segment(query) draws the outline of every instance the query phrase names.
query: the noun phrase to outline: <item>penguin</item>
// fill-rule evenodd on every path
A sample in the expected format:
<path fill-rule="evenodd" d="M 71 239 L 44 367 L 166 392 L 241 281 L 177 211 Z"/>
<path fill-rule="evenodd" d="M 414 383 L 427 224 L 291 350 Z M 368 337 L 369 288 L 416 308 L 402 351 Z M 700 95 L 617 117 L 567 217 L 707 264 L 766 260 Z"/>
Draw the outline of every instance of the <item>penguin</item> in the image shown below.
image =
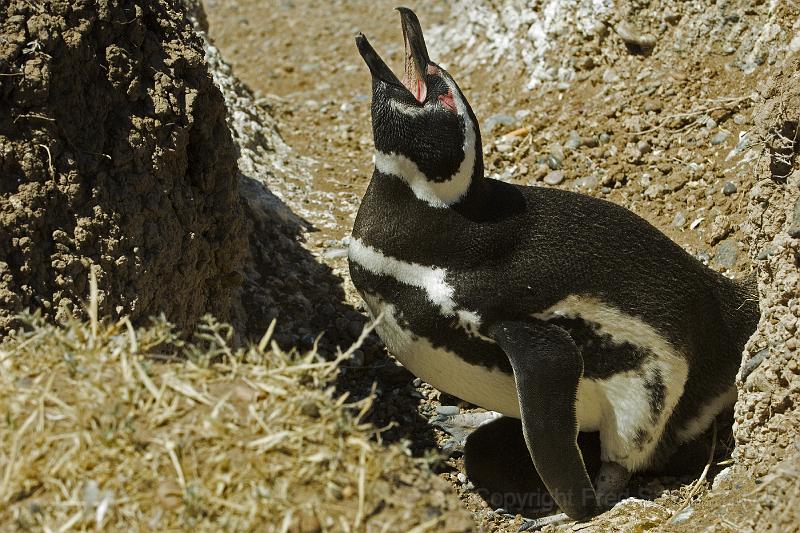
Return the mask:
<path fill-rule="evenodd" d="M 348 253 L 350 275 L 386 347 L 407 369 L 439 390 L 521 422 L 525 445 L 538 475 L 566 518 L 584 521 L 608 507 L 624 488 L 633 473 L 664 463 L 679 446 L 698 437 L 736 397 L 735 378 L 745 343 L 755 329 L 760 314 L 751 286 L 727 278 L 702 264 L 644 219 L 614 203 L 564 190 L 501 182 L 484 176 L 480 130 L 475 114 L 452 75 L 430 59 L 417 15 L 407 8 L 399 8 L 405 48 L 404 73 L 399 79 L 359 32 L 356 45 L 372 76 L 371 116 L 375 150 L 374 171 L 355 218 Z M 593 483 L 577 443 L 579 431 L 599 433 L 601 466 Z"/>

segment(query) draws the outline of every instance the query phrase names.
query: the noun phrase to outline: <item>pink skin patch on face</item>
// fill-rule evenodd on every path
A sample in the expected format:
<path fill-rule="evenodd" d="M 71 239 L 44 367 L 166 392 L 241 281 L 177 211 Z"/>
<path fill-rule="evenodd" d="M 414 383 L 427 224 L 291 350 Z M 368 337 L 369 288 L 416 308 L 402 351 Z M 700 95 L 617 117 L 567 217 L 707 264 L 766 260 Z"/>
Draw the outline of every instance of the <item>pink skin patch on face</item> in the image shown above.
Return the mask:
<path fill-rule="evenodd" d="M 447 94 L 439 95 L 438 99 L 443 105 L 454 113 L 457 113 L 457 109 L 455 103 L 452 91 L 448 90 Z"/>

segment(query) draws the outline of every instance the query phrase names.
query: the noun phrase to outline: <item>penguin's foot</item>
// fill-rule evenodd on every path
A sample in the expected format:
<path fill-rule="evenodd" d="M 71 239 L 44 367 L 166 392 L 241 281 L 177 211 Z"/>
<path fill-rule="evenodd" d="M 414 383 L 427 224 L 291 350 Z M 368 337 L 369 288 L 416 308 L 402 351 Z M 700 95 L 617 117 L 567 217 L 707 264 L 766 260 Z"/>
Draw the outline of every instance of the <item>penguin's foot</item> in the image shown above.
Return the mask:
<path fill-rule="evenodd" d="M 524 519 L 522 524 L 518 529 L 516 533 L 537 531 L 548 525 L 560 525 L 574 521 L 564 513 L 559 513 L 559 514 L 532 519 Z"/>
<path fill-rule="evenodd" d="M 467 437 L 477 428 L 502 416 L 498 413 L 493 411 L 487 411 L 483 412 L 472 412 L 449 415 L 437 415 L 428 422 L 432 425 L 441 429 L 453 437 L 442 447 L 449 452 L 463 452 Z"/>
<path fill-rule="evenodd" d="M 631 477 L 631 472 L 619 463 L 613 462 L 603 462 L 597 475 L 595 482 L 595 488 L 598 504 L 601 509 L 609 509 L 612 507 L 624 497 L 626 488 Z"/>

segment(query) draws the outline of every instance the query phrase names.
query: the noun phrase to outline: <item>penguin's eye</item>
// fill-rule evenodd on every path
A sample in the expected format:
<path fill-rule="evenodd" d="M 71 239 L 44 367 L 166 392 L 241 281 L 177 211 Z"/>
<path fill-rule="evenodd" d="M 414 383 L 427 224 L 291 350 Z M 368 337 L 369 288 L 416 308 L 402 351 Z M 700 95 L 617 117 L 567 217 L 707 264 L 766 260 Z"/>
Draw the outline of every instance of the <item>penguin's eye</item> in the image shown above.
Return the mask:
<path fill-rule="evenodd" d="M 457 114 L 457 109 L 456 107 L 452 90 L 448 89 L 448 91 L 444 94 L 442 94 L 437 97 L 439 101 L 444 107 Z"/>

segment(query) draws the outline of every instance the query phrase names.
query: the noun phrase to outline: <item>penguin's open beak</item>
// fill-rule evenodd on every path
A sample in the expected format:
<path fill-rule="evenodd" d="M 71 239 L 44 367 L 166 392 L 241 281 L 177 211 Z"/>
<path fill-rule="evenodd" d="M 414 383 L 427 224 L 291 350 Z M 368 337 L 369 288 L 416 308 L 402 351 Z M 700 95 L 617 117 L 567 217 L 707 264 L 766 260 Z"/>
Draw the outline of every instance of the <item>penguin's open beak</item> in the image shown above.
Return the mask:
<path fill-rule="evenodd" d="M 377 53 L 363 34 L 359 33 L 356 37 L 356 43 L 360 53 L 370 70 L 373 76 L 389 84 L 405 87 L 415 98 L 420 103 L 424 102 L 427 95 L 427 86 L 425 80 L 427 67 L 430 61 L 418 18 L 410 9 L 403 7 L 397 7 L 400 14 L 405 47 L 405 54 L 404 75 L 401 82 Z"/>
<path fill-rule="evenodd" d="M 359 52 L 366 63 L 373 77 L 377 78 L 389 84 L 393 85 L 404 86 L 377 53 L 364 35 L 360 32 L 356 37 L 356 42 Z"/>
<path fill-rule="evenodd" d="M 424 102 L 427 94 L 427 88 L 425 80 L 426 71 L 430 60 L 428 54 L 421 27 L 418 18 L 410 9 L 403 7 L 396 8 L 400 12 L 405 48 L 405 68 L 402 82 L 419 102 Z"/>

